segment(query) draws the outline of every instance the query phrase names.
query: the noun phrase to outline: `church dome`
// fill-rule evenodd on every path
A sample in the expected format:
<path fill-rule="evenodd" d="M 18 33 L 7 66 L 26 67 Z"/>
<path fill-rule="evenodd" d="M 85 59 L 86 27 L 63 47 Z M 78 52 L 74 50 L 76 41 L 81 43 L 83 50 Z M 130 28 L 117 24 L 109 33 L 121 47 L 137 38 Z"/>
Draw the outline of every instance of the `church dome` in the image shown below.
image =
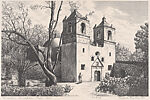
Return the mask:
<path fill-rule="evenodd" d="M 54 38 L 52 41 L 52 47 L 54 48 L 59 46 L 60 38 Z M 49 42 L 50 41 L 46 41 L 44 45 L 42 46 L 47 47 Z"/>
<path fill-rule="evenodd" d="M 52 42 L 52 47 L 59 47 L 60 38 L 54 38 Z"/>

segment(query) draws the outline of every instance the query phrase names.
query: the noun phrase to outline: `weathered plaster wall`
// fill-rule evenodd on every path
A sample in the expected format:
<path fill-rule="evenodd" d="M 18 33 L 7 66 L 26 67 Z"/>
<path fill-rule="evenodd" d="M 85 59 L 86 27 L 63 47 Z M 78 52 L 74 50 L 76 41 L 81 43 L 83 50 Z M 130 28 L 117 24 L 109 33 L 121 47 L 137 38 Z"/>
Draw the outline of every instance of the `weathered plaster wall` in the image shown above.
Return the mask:
<path fill-rule="evenodd" d="M 90 60 L 90 56 L 89 58 L 90 54 L 89 51 L 90 53 L 90 46 L 89 42 L 90 42 L 89 38 L 87 38 L 83 37 L 85 38 L 79 37 L 77 39 L 77 78 L 79 74 L 81 71 L 82 77 L 82 81 L 91 81 L 91 71 Z M 81 64 L 85 64 L 85 69 L 83 70 L 81 70 Z M 83 49 L 84 47 L 84 51 L 83 53 Z M 80 40 L 81 39 L 83 40 Z"/>
<path fill-rule="evenodd" d="M 102 78 L 105 77 L 105 73 L 108 72 L 110 73 L 110 70 L 108 70 L 108 65 L 112 65 L 112 67 L 114 62 L 115 64 L 115 44 L 108 42 L 104 42 L 104 47 L 92 46 L 90 46 L 90 57 L 94 56 L 92 57 L 94 57 L 94 61 L 96 59 L 95 52 L 99 51 L 100 53 L 100 59 L 101 61 L 103 56 L 104 60 L 103 62 L 102 60 L 102 62 L 104 66 L 102 69 Z M 90 61 L 90 65 L 92 65 L 93 61 Z M 111 56 L 109 56 L 109 54 L 111 51 Z M 92 79 L 94 76 L 92 73 Z M 92 71 L 93 74 L 95 72 Z"/>
<path fill-rule="evenodd" d="M 115 64 L 115 44 L 107 42 L 104 42 L 104 48 L 102 48 L 102 52 L 103 52 L 102 56 L 104 57 L 104 66 L 105 66 L 103 70 L 104 70 L 105 73 L 108 72 L 110 73 L 110 70 L 108 70 L 108 65 L 112 65 L 112 67 L 114 62 Z M 109 56 L 109 53 L 111 53 L 111 56 Z M 103 76 L 105 76 L 104 74 Z"/>
<path fill-rule="evenodd" d="M 63 44 L 62 46 L 62 50 L 61 54 L 62 52 L 61 63 L 61 79 L 64 83 L 65 81 L 68 82 L 72 82 L 76 81 L 76 75 L 77 77 L 76 72 L 76 43 L 69 43 L 67 44 Z"/>

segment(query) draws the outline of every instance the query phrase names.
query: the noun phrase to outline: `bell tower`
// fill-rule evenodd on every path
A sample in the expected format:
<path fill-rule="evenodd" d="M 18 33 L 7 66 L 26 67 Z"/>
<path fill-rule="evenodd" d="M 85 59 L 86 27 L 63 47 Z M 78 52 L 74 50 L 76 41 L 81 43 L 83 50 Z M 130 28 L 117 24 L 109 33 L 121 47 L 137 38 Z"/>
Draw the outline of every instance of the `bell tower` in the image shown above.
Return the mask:
<path fill-rule="evenodd" d="M 78 75 L 81 71 L 81 65 L 85 65 L 83 64 L 78 63 L 79 61 L 82 62 L 87 62 L 85 61 L 81 61 L 84 60 L 84 59 L 80 57 L 80 53 L 84 53 L 82 54 L 87 55 L 88 51 L 90 41 L 89 30 L 89 22 L 86 17 L 84 17 L 76 10 L 74 10 L 70 15 L 69 17 L 65 17 L 63 20 L 63 25 L 62 40 L 62 44 L 61 51 L 62 49 L 61 56 L 61 76 L 62 81 L 73 82 L 77 81 L 78 79 Z"/>
<path fill-rule="evenodd" d="M 109 22 L 108 24 L 105 17 L 104 18 L 103 16 L 102 21 L 98 26 L 96 24 L 93 29 L 94 33 L 94 45 L 96 46 L 97 45 L 101 47 L 105 46 L 104 45 L 104 41 L 113 42 L 115 42 L 115 37 L 114 39 L 115 35 L 115 29 L 112 25 L 112 23 L 110 26 Z"/>
<path fill-rule="evenodd" d="M 63 26 L 62 39 L 62 43 L 65 44 L 74 42 L 78 42 L 77 37 L 77 35 L 79 35 L 87 37 L 89 36 L 89 29 L 90 31 L 89 27 L 90 29 L 89 24 L 89 22 L 86 17 L 84 17 L 76 10 L 74 10 L 68 18 L 66 16 L 63 20 Z"/>

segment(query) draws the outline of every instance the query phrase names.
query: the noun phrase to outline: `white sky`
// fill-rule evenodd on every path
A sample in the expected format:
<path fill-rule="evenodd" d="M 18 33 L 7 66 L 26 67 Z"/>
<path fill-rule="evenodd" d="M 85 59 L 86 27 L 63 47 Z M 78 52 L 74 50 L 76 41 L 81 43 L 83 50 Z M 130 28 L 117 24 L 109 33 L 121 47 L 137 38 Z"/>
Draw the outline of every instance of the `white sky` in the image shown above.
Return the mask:
<path fill-rule="evenodd" d="M 83 15 L 85 15 L 90 12 L 92 11 L 96 12 L 93 15 L 88 17 L 90 21 L 91 25 L 91 31 L 94 25 L 94 24 L 98 24 L 100 23 L 103 16 L 105 16 L 108 23 L 113 24 L 113 25 L 116 29 L 116 34 L 115 39 L 116 37 L 116 42 L 118 42 L 128 48 L 132 51 L 134 51 L 134 38 L 135 34 L 140 28 L 139 26 L 144 24 L 144 22 L 147 22 L 148 18 L 148 2 L 144 1 L 121 1 L 108 1 L 110 2 L 102 1 L 75 1 L 78 5 L 79 3 L 79 12 Z M 30 11 L 30 15 L 31 19 L 34 24 L 42 24 L 47 27 L 48 27 L 49 20 L 50 16 L 49 10 L 40 10 L 40 9 L 38 10 Z M 62 21 L 65 16 L 69 16 L 70 14 L 70 8 L 68 2 L 64 2 L 62 8 L 62 10 L 60 14 L 59 22 L 57 27 L 57 31 L 62 32 Z M 28 6 L 35 4 L 43 4 L 45 3 L 41 2 L 37 1 L 39 2 L 25 2 L 29 5 Z"/>

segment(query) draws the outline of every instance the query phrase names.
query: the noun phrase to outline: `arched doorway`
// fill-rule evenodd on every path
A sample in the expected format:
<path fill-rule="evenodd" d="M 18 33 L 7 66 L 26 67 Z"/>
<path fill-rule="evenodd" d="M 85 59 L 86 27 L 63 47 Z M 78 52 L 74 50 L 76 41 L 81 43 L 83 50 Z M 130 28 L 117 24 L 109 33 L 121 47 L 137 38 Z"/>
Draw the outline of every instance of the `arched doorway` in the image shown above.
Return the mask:
<path fill-rule="evenodd" d="M 100 71 L 95 71 L 94 74 L 94 81 L 100 81 Z"/>

